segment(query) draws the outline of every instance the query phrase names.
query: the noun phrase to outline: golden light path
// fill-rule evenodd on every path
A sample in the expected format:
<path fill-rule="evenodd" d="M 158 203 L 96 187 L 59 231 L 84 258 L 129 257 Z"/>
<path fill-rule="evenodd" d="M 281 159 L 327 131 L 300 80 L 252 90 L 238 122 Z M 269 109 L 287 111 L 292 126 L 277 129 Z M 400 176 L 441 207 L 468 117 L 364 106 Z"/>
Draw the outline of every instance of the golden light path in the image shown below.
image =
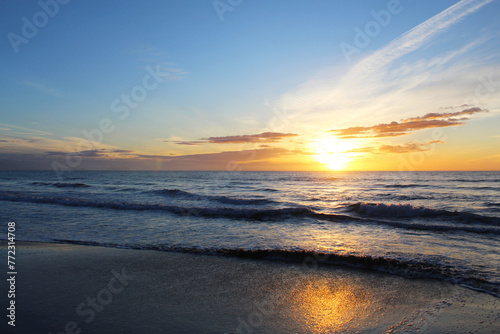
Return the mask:
<path fill-rule="evenodd" d="M 353 150 L 356 146 L 350 142 L 337 139 L 339 138 L 331 137 L 325 137 L 327 138 L 322 138 L 314 142 L 313 146 L 313 150 L 315 153 L 315 157 L 317 161 L 325 165 L 332 170 L 342 170 L 346 169 L 347 164 L 352 160 L 355 154 L 349 151 Z"/>
<path fill-rule="evenodd" d="M 294 294 L 290 305 L 297 316 L 297 321 L 301 322 L 309 333 L 328 333 L 341 332 L 347 329 L 352 325 L 358 325 L 357 321 L 367 316 L 371 305 L 369 294 L 366 288 L 352 282 L 342 282 L 342 280 L 334 282 L 327 279 L 318 278 L 308 282 Z"/>

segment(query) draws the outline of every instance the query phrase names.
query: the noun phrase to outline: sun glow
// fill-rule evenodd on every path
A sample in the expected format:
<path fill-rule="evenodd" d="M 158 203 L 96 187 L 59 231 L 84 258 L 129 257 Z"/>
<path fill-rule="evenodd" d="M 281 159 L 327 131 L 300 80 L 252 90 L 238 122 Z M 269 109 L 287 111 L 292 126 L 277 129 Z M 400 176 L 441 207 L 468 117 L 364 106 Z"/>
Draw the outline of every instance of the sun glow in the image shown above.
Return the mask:
<path fill-rule="evenodd" d="M 333 137 L 327 137 L 329 138 L 324 138 L 317 141 L 313 144 L 314 146 L 315 157 L 317 161 L 325 165 L 332 170 L 342 170 L 346 169 L 347 164 L 353 159 L 354 153 L 350 152 L 355 146 L 351 143 L 347 141 L 342 141 L 337 138 Z"/>

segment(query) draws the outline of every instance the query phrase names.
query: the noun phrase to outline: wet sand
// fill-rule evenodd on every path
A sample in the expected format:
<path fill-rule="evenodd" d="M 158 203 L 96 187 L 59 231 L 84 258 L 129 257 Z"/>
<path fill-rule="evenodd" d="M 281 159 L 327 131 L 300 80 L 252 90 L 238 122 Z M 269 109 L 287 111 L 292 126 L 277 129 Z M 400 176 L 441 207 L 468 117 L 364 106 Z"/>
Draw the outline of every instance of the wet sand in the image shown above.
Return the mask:
<path fill-rule="evenodd" d="M 433 280 L 411 280 L 384 274 L 345 268 L 321 267 L 213 256 L 61 244 L 17 242 L 16 313 L 15 328 L 7 325 L 6 310 L 0 328 L 1 333 L 240 333 L 388 333 L 411 332 L 434 333 L 500 333 L 500 299 L 484 293 L 479 293 L 454 285 Z M 5 279 L 2 288 L 2 305 L 8 305 L 7 294 L 9 288 Z M 6 242 L 2 241 L 2 249 L 6 249 Z"/>

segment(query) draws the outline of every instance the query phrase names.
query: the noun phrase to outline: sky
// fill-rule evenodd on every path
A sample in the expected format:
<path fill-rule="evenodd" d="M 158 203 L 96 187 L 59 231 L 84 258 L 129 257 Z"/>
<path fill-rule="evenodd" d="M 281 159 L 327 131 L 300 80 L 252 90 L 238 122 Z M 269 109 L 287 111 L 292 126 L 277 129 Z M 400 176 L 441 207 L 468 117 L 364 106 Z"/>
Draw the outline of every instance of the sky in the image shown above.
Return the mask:
<path fill-rule="evenodd" d="M 72 170 L 286 170 L 302 171 L 359 170 L 411 171 L 416 170 L 500 170 L 500 0 L 426 1 L 241 0 L 93 1 L 43 0 L 39 1 L 5 0 L 0 5 L 0 165 L 3 170 L 44 169 L 62 173 Z"/>

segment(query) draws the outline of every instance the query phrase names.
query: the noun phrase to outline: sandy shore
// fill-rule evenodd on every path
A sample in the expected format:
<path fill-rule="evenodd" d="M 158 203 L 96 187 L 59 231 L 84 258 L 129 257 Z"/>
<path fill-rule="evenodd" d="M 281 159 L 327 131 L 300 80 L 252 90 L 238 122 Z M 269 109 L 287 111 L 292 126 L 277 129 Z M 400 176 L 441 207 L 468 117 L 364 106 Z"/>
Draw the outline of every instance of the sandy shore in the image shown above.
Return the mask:
<path fill-rule="evenodd" d="M 388 333 L 409 332 L 438 333 L 500 333 L 500 300 L 492 296 L 434 280 L 411 280 L 384 274 L 341 268 L 310 267 L 297 265 L 211 256 L 73 245 L 18 242 L 16 258 L 17 273 L 15 290 L 16 312 L 15 327 L 9 326 L 4 314 L 0 329 L 2 333 L 238 333 Z M 9 287 L 4 279 L 1 305 L 8 305 L 7 294 Z M 2 240 L 2 249 L 6 250 L 6 244 Z"/>

